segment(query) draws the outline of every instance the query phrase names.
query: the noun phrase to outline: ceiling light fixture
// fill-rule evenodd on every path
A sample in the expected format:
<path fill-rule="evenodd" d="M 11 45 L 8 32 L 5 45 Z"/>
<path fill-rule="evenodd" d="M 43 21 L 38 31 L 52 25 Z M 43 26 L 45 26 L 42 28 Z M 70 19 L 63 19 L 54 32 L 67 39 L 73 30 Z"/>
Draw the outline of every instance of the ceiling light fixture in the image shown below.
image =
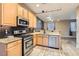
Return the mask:
<path fill-rule="evenodd" d="M 50 16 L 47 17 L 48 20 L 52 20 Z"/>
<path fill-rule="evenodd" d="M 39 7 L 39 4 L 36 4 L 36 7 Z"/>

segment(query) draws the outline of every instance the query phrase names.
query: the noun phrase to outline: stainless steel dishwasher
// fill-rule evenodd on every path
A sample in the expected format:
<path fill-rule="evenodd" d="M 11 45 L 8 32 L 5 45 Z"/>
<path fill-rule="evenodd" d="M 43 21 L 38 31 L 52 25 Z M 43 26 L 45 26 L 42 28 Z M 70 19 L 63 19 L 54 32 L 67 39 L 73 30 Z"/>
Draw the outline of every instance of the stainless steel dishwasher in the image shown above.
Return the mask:
<path fill-rule="evenodd" d="M 48 37 L 48 45 L 49 47 L 58 48 L 58 36 L 50 35 Z"/>

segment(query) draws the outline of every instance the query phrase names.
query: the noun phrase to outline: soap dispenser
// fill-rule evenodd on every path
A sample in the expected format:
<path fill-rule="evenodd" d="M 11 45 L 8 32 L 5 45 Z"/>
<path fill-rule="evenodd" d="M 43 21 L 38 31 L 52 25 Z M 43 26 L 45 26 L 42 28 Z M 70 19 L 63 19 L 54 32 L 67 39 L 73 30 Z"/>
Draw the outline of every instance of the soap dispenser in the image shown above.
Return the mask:
<path fill-rule="evenodd" d="M 6 36 L 8 34 L 8 30 L 6 28 L 5 32 Z"/>

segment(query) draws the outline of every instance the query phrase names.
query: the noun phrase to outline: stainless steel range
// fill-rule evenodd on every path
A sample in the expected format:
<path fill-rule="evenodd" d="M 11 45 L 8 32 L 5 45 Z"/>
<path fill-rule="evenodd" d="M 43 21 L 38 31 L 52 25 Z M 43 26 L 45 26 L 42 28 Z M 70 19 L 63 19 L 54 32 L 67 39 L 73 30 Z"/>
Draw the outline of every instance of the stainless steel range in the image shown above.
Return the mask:
<path fill-rule="evenodd" d="M 18 28 L 19 29 L 14 28 L 13 33 L 13 35 L 18 37 L 22 38 L 22 56 L 24 56 L 30 54 L 31 50 L 32 52 L 33 46 L 33 35 L 30 35 L 29 32 L 29 28 L 25 29 L 21 28 L 22 29 Z M 13 28 L 12 27 L 12 29 L 13 29 Z"/>
<path fill-rule="evenodd" d="M 31 35 L 22 35 L 22 56 L 27 55 L 29 55 L 31 52 L 33 48 L 33 36 Z"/>

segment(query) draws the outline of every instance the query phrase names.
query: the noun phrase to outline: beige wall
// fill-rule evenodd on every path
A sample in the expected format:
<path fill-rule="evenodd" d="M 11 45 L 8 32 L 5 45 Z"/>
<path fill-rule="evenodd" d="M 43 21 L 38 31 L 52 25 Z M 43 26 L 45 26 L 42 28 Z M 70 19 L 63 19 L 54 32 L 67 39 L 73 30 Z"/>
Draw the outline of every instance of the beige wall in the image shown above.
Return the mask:
<path fill-rule="evenodd" d="M 60 31 L 62 36 L 65 37 L 69 37 L 70 24 L 71 21 L 69 20 L 62 20 L 60 21 L 56 21 L 55 23 L 55 28 L 56 26 L 55 30 L 57 31 Z M 48 23 L 44 23 L 44 29 L 48 29 L 47 28 L 46 24 Z M 72 34 L 75 36 L 75 33 Z"/>
<path fill-rule="evenodd" d="M 59 21 L 55 23 L 56 25 L 56 30 L 61 32 L 61 35 L 64 36 L 69 36 L 69 29 L 70 21 L 66 20 L 62 21 Z"/>
<path fill-rule="evenodd" d="M 79 48 L 79 5 L 76 10 L 76 15 L 77 27 L 76 39 L 76 47 Z"/>

